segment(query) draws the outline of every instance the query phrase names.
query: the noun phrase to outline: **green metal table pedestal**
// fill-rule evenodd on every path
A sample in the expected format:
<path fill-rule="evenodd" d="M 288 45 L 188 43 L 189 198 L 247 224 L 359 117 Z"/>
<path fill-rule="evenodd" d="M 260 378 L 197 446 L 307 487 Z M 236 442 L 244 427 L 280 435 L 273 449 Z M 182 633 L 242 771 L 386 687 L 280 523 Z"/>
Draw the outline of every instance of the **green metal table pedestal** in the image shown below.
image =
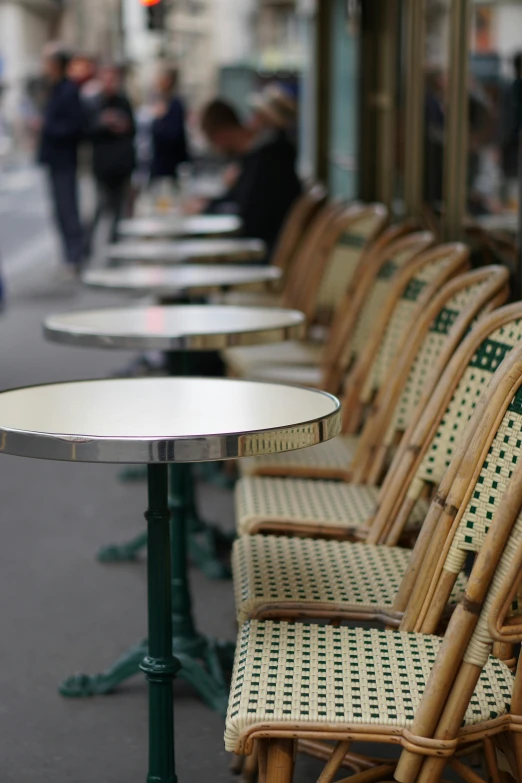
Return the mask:
<path fill-rule="evenodd" d="M 228 535 L 217 526 L 207 522 L 199 516 L 196 503 L 194 473 L 193 467 L 189 466 L 183 470 L 182 488 L 180 492 L 180 478 L 177 474 L 183 468 L 178 465 L 172 465 L 170 471 L 170 505 L 176 508 L 184 521 L 187 539 L 187 549 L 191 562 L 210 579 L 226 579 L 231 577 L 231 569 L 220 557 L 220 549 L 229 552 L 234 539 L 234 534 Z M 144 530 L 126 543 L 105 545 L 98 551 L 97 558 L 102 563 L 134 561 L 147 545 L 147 534 Z M 201 351 L 194 355 L 188 351 L 168 351 L 167 356 L 167 369 L 170 377 L 201 375 L 201 362 L 194 363 L 193 357 L 201 356 Z"/>
<path fill-rule="evenodd" d="M 187 568 L 187 510 L 189 506 L 186 493 L 191 491 L 191 465 L 177 463 L 169 466 L 169 479 L 168 506 L 171 523 L 170 545 L 172 568 L 171 590 L 172 594 L 172 648 L 181 666 L 178 675 L 190 683 L 208 706 L 224 715 L 226 711 L 228 699 L 228 687 L 225 672 L 231 670 L 234 652 L 234 644 L 208 638 L 197 632 L 193 618 Z M 119 685 L 139 672 L 143 658 L 147 654 L 148 642 L 144 640 L 131 648 L 104 672 L 94 675 L 78 674 L 67 678 L 59 688 L 61 694 L 70 697 L 81 697 L 110 693 Z M 146 543 L 150 533 L 150 523 L 144 536 Z M 148 568 L 151 559 L 149 539 Z"/>

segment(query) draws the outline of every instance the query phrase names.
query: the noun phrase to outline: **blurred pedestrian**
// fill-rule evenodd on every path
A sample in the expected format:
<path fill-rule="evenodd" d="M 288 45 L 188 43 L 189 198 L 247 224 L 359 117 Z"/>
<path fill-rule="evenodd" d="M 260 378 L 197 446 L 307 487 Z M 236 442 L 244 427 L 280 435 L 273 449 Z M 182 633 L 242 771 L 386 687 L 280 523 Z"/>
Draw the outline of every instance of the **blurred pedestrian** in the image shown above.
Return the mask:
<path fill-rule="evenodd" d="M 302 190 L 295 168 L 295 155 L 290 144 L 278 134 L 267 136 L 256 129 L 242 123 L 234 108 L 228 102 L 218 99 L 210 102 L 202 111 L 201 122 L 202 130 L 210 142 L 220 153 L 237 158 L 239 171 L 236 181 L 222 197 L 207 204 L 194 205 L 193 212 L 198 208 L 207 212 L 235 211 L 241 218 L 243 226 L 242 231 L 245 236 L 262 239 L 266 244 L 268 261 L 282 225 L 291 206 Z"/>
<path fill-rule="evenodd" d="M 65 277 L 72 278 L 79 273 L 84 247 L 84 235 L 79 216 L 77 185 L 77 158 L 78 146 L 84 127 L 84 114 L 77 86 L 66 76 L 70 58 L 69 54 L 57 44 L 50 44 L 44 50 L 43 68 L 49 87 L 48 98 L 39 124 L 40 128 L 39 162 L 47 167 L 51 195 L 54 207 L 56 224 L 62 240 L 66 265 L 63 270 Z"/>
<path fill-rule="evenodd" d="M 111 217 L 110 241 L 115 241 L 117 234 L 117 224 L 123 214 L 129 198 L 131 176 L 136 164 L 134 140 L 136 130 L 133 111 L 129 100 L 123 89 L 121 68 L 113 64 L 102 65 L 99 72 L 100 93 L 89 101 L 87 129 L 92 143 L 92 165 L 97 191 L 97 203 L 94 217 L 89 234 L 88 250 L 91 248 L 97 225 L 101 217 L 106 213 Z"/>
<path fill-rule="evenodd" d="M 178 166 L 189 159 L 185 125 L 185 112 L 183 104 L 176 92 L 178 80 L 178 75 L 176 69 L 170 68 L 163 68 L 159 74 L 156 87 L 158 95 L 158 100 L 154 109 L 154 119 L 151 126 L 152 144 L 152 155 L 150 172 L 151 180 L 162 178 L 176 179 Z"/>

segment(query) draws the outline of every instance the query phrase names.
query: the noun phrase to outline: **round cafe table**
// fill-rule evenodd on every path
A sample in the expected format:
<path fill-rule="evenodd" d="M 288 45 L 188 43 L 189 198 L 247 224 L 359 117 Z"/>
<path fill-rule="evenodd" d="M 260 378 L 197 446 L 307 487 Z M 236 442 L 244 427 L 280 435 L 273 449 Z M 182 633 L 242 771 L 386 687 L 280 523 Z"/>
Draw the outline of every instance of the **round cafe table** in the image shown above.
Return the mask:
<path fill-rule="evenodd" d="M 235 215 L 195 215 L 191 216 L 177 215 L 165 215 L 167 216 L 140 217 L 121 220 L 118 224 L 118 234 L 123 237 L 142 238 L 204 236 L 216 236 L 236 233 L 241 227 L 241 219 Z"/>
<path fill-rule="evenodd" d="M 103 348 L 141 350 L 160 350 L 169 352 L 169 367 L 171 374 L 186 375 L 190 373 L 190 357 L 192 352 L 222 349 L 234 345 L 249 345 L 301 338 L 305 330 L 305 317 L 301 312 L 279 308 L 256 308 L 215 305 L 176 305 L 160 307 L 116 308 L 74 312 L 49 316 L 44 323 L 44 333 L 47 339 L 63 344 Z M 177 608 L 177 620 L 174 624 L 175 648 L 194 660 L 190 670 L 191 682 L 210 707 L 221 711 L 228 700 L 221 668 L 222 660 L 226 655 L 226 646 L 220 648 L 195 633 L 191 610 L 185 560 L 174 560 L 173 589 L 174 604 Z M 209 576 L 213 578 L 227 576 L 228 572 L 215 552 L 220 530 L 199 520 L 196 509 L 194 487 L 191 465 L 171 465 L 169 480 L 169 505 L 179 521 L 173 532 L 176 551 L 187 550 L 192 560 Z M 96 692 L 113 690 L 119 683 L 136 673 L 141 659 L 132 648 L 128 656 L 123 656 L 106 672 L 93 678 L 72 679 L 62 687 L 62 694 L 77 697 Z M 147 532 L 126 543 L 106 546 L 99 552 L 99 560 L 110 562 L 133 559 L 139 551 L 147 545 Z"/>
<path fill-rule="evenodd" d="M 191 262 L 216 263 L 231 262 L 259 261 L 265 256 L 266 250 L 264 243 L 260 240 L 254 239 L 232 238 L 230 239 L 213 239 L 183 240 L 172 242 L 125 241 L 109 245 L 106 251 L 106 257 L 113 262 L 131 262 L 157 264 L 177 264 Z"/>
<path fill-rule="evenodd" d="M 86 271 L 81 278 L 87 286 L 124 292 L 148 294 L 160 297 L 181 296 L 217 288 L 222 290 L 259 283 L 268 283 L 279 280 L 281 276 L 281 270 L 271 266 L 221 265 L 217 266 L 189 264 L 174 266 L 152 266 L 136 265 L 105 269 L 95 269 Z"/>
<path fill-rule="evenodd" d="M 274 384 L 223 379 L 167 378 L 86 381 L 36 386 L 0 392 L 0 453 L 51 460 L 109 463 L 142 463 L 148 466 L 148 509 L 145 514 L 149 539 L 148 562 L 148 640 L 135 646 L 133 653 L 149 683 L 149 783 L 174 783 L 176 779 L 172 683 L 176 673 L 191 680 L 195 659 L 183 649 L 173 648 L 173 629 L 187 619 L 181 601 L 188 603 L 190 599 L 186 582 L 173 590 L 173 575 L 185 572 L 184 530 L 168 501 L 168 463 L 186 463 L 246 457 L 271 452 L 283 452 L 317 444 L 337 435 L 341 427 L 340 402 L 334 397 L 321 391 Z M 96 678 L 92 678 L 92 693 L 96 692 Z M 195 638 L 204 638 L 193 631 Z"/>

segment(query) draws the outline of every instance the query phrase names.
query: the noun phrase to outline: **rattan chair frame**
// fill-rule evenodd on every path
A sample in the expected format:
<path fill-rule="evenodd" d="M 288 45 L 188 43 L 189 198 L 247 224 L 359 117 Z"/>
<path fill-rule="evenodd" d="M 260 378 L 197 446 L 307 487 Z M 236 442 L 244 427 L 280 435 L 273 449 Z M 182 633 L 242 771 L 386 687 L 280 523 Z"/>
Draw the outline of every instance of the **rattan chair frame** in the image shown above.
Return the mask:
<path fill-rule="evenodd" d="M 282 270 L 282 277 L 278 287 L 282 288 L 296 256 L 307 227 L 319 210 L 326 204 L 327 192 L 324 186 L 319 183 L 313 183 L 308 187 L 304 188 L 303 192 L 293 204 L 282 228 L 272 256 L 271 264 Z"/>

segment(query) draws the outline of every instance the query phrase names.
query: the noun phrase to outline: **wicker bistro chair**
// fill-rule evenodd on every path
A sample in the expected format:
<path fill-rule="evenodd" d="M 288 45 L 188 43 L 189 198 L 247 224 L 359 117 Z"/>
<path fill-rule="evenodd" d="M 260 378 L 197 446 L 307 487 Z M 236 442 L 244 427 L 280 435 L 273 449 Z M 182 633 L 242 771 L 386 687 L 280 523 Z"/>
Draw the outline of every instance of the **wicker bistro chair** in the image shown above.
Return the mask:
<path fill-rule="evenodd" d="M 361 253 L 357 266 L 338 306 L 325 344 L 292 341 L 271 346 L 240 347 L 228 349 L 221 354 L 233 375 L 243 377 L 254 377 L 266 375 L 276 379 L 284 377 L 288 380 L 337 392 L 348 367 L 360 351 L 377 318 L 382 304 L 395 282 L 393 273 L 404 267 L 410 260 L 434 244 L 433 236 L 428 232 L 411 232 L 411 224 L 407 223 L 389 227 Z"/>
<path fill-rule="evenodd" d="M 430 543 L 429 522 L 424 523 L 413 551 L 393 545 L 400 531 L 392 525 L 393 540 L 382 539 L 382 544 L 367 543 L 384 508 L 393 521 L 398 496 L 391 481 L 381 494 L 380 505 L 375 520 L 371 523 L 377 504 L 377 489 L 361 486 L 322 482 L 278 480 L 303 511 L 301 519 L 294 519 L 294 524 L 270 522 L 252 526 L 251 530 L 314 536 L 306 539 L 287 535 L 243 535 L 235 542 L 232 560 L 238 621 L 242 624 L 248 617 L 326 617 L 330 619 L 374 619 L 395 625 L 399 623 Z M 464 442 L 467 424 L 482 393 L 502 360 L 522 339 L 522 304 L 502 308 L 481 319 L 458 350 L 433 392 L 433 402 L 423 415 L 431 424 L 423 426 L 427 442 L 420 448 L 407 446 L 395 458 L 390 471 L 417 488 L 415 495 L 417 506 L 408 505 L 409 516 L 403 514 L 402 527 L 411 519 L 416 523 L 427 517 L 428 505 L 420 496 L 434 493 L 433 486 L 439 483 L 434 509 L 439 508 L 444 476 L 452 458 L 459 464 L 454 445 Z M 367 536 L 366 543 L 325 539 L 362 536 L 363 531 Z M 417 471 L 413 470 L 408 457 L 417 452 Z M 395 465 L 407 457 L 408 471 Z M 407 496 L 409 489 L 400 485 L 401 497 Z M 439 449 L 442 441 L 447 443 L 447 449 Z M 483 356 L 495 356 L 486 363 Z M 423 484 L 426 492 L 418 492 Z"/>
<path fill-rule="evenodd" d="M 401 745 L 402 751 L 398 764 L 388 759 L 345 779 L 354 783 L 392 779 L 406 783 L 437 783 L 448 764 L 466 780 L 475 783 L 484 779 L 464 764 L 460 757 L 482 745 L 490 780 L 500 781 L 496 750 L 499 737 L 506 736 L 507 763 L 518 781 L 522 774 L 520 672 L 514 677 L 507 665 L 491 655 L 495 640 L 518 642 L 522 637 L 520 618 L 505 620 L 522 578 L 522 520 L 517 514 L 522 506 L 522 470 L 517 466 L 518 482 L 512 482 L 473 569 L 465 595 L 453 615 L 443 639 L 426 634 L 267 621 L 249 621 L 240 628 L 225 733 L 226 748 L 241 753 L 251 752 L 255 739 L 259 742 L 260 783 L 291 783 L 293 775 L 295 741 L 318 738 L 336 741 L 319 781 L 332 783 L 353 741 Z M 351 756 L 354 765 L 365 757 Z"/>
<path fill-rule="evenodd" d="M 332 781 L 352 741 L 394 743 L 404 748 L 397 767 L 389 761 L 375 767 L 372 776 L 354 775 L 349 781 L 388 780 L 393 776 L 403 783 L 431 783 L 440 779 L 446 762 L 470 782 L 483 780 L 453 756 L 483 742 L 488 770 L 494 780 L 500 780 L 492 738 L 503 733 L 511 735 L 513 752 L 507 755 L 517 780 L 522 773 L 520 674 L 515 681 L 508 666 L 490 655 L 495 641 L 505 648 L 522 639 L 522 621 L 505 619 L 522 577 L 522 350 L 519 346 L 503 362 L 475 411 L 454 463 L 444 510 L 448 522 L 439 525 L 417 584 L 424 587 L 425 601 L 418 604 L 414 591 L 398 632 L 256 620 L 244 622 L 239 633 L 225 735 L 227 748 L 241 754 L 250 753 L 254 740 L 260 740 L 259 753 L 261 780 L 283 782 L 292 780 L 293 744 L 296 740 L 318 739 L 338 741 L 320 779 L 322 783 Z M 446 606 L 450 582 L 454 585 L 468 553 L 475 554 L 475 563 L 466 590 L 450 621 L 444 640 L 432 635 Z M 447 506 L 456 502 L 457 513 Z"/>
<path fill-rule="evenodd" d="M 284 305 L 303 308 L 302 296 L 307 310 L 314 321 L 323 296 L 322 279 L 329 282 L 334 272 L 343 279 L 338 282 L 339 291 L 343 292 L 348 284 L 343 282 L 355 278 L 355 269 L 362 267 L 368 257 L 395 238 L 410 230 L 410 222 L 383 232 L 381 240 L 381 233 L 387 219 L 387 213 L 383 205 L 372 205 L 350 210 L 338 216 L 338 223 L 333 226 L 333 241 L 327 242 L 326 253 L 323 257 L 324 263 L 316 265 L 313 280 L 305 269 L 301 274 L 302 265 L 299 261 L 294 268 L 296 281 L 289 281 L 288 290 L 285 295 Z M 307 339 L 277 344 L 267 351 L 265 346 L 230 349 L 222 353 L 232 375 L 239 376 L 249 375 L 249 367 L 268 361 L 294 365 L 307 364 L 317 365 L 321 362 L 324 348 L 319 339 Z M 335 318 L 331 328 L 335 331 L 339 328 Z M 314 264 L 314 254 L 314 250 L 310 255 L 310 260 Z M 331 289 L 330 282 L 326 288 L 327 294 Z"/>
<path fill-rule="evenodd" d="M 331 442 L 329 448 L 314 448 L 289 458 L 276 454 L 246 459 L 241 466 L 242 475 L 281 475 L 308 478 L 349 479 L 358 445 L 358 433 L 367 414 L 371 409 L 394 359 L 411 337 L 411 324 L 416 323 L 435 294 L 447 280 L 468 268 L 468 252 L 464 245 L 451 244 L 428 250 L 408 261 L 386 286 L 380 286 L 382 297 L 369 296 L 357 322 L 354 336 L 343 360 L 350 366 L 349 353 L 355 353 L 354 359 L 345 380 L 343 397 L 344 409 L 343 433 Z M 277 376 L 263 372 L 255 375 L 264 380 L 275 380 Z M 278 379 L 295 382 L 299 380 L 286 371 L 288 377 Z M 399 242 L 412 242 L 415 234 Z M 367 316 L 371 312 L 375 319 L 373 325 Z M 377 300 L 379 305 L 377 313 L 374 308 Z M 375 285 L 371 293 L 377 293 Z"/>

